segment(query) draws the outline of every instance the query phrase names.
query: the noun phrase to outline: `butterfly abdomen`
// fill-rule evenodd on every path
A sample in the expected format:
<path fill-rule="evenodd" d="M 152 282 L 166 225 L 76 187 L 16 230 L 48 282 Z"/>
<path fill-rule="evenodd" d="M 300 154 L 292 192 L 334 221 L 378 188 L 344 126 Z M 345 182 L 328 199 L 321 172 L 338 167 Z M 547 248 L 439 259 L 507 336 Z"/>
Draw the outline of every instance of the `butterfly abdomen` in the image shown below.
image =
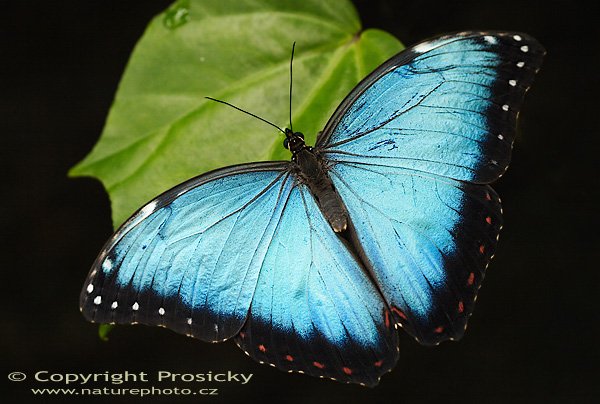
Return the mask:
<path fill-rule="evenodd" d="M 302 180 L 310 189 L 317 202 L 320 209 L 330 225 L 336 233 L 346 230 L 348 223 L 348 216 L 347 211 L 328 174 L 323 161 L 313 152 L 312 148 L 307 147 L 295 153 L 293 161 L 297 164 Z"/>

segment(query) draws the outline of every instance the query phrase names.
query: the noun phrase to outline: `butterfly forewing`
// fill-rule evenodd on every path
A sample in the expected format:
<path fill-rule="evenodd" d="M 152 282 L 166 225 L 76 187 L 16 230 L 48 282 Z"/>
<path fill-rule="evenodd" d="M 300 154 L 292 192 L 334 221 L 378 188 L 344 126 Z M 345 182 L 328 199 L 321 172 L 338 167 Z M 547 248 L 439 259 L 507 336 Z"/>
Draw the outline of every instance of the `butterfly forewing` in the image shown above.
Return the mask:
<path fill-rule="evenodd" d="M 327 125 L 317 143 L 331 161 L 349 161 L 417 170 L 475 183 L 488 183 L 498 178 L 508 165 L 516 128 L 516 117 L 521 107 L 524 95 L 541 63 L 544 51 L 537 41 L 525 34 L 505 33 L 475 33 L 469 32 L 438 38 L 412 47 L 386 62 L 362 82 L 346 99 Z"/>
<path fill-rule="evenodd" d="M 285 180 L 288 163 L 263 163 L 224 169 L 189 181 L 167 192 L 145 206 L 118 230 L 100 254 L 91 270 L 81 295 L 81 307 L 85 316 L 94 322 L 139 323 L 165 326 L 207 341 L 216 341 L 230 338 L 238 332 L 246 318 L 259 273 L 261 256 L 270 243 L 270 236 L 275 230 L 272 220 L 282 213 L 283 205 L 279 199 L 280 184 Z"/>

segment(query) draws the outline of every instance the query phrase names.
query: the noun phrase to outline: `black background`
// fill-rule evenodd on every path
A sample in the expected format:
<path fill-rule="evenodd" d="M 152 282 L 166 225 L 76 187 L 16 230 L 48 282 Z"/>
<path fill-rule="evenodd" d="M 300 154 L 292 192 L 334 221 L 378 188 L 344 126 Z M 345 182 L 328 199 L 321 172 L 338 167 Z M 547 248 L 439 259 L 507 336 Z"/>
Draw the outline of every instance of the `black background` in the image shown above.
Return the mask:
<path fill-rule="evenodd" d="M 520 130 L 511 168 L 495 185 L 504 202 L 506 224 L 467 332 L 462 341 L 433 348 L 422 347 L 401 332 L 401 355 L 397 366 L 374 390 L 296 375 L 289 375 L 251 361 L 232 343 L 212 345 L 181 337 L 167 330 L 147 327 L 119 327 L 111 333 L 109 343 L 98 340 L 96 326 L 85 322 L 78 310 L 78 294 L 90 264 L 112 230 L 108 198 L 99 182 L 92 179 L 68 179 L 65 172 L 89 152 L 98 138 L 128 56 L 151 17 L 166 8 L 170 1 L 2 1 L 1 25 L 2 144 L 1 148 L 2 292 L 0 300 L 3 402 L 87 401 L 102 402 L 320 402 L 518 402 L 592 402 L 599 392 L 600 352 L 597 345 L 599 314 L 598 157 L 598 32 L 592 9 L 573 1 L 418 1 L 355 0 L 365 27 L 377 27 L 392 33 L 408 45 L 439 33 L 468 29 L 520 30 L 537 37 L 549 53 L 521 113 Z M 255 374 L 249 385 L 210 384 L 221 389 L 218 397 L 81 397 L 33 398 L 29 387 L 56 387 L 30 381 L 37 370 L 80 373 L 129 370 L 151 372 L 158 369 L 192 373 L 228 370 Z M 30 379 L 19 383 L 6 381 L 10 371 L 25 371 Z"/>

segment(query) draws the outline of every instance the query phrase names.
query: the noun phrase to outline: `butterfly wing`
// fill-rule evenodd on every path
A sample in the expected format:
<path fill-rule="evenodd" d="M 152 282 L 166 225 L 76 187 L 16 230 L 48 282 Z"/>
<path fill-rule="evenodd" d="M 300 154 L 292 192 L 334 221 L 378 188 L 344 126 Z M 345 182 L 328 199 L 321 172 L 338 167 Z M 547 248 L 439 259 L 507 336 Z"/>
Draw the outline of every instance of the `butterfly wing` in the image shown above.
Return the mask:
<path fill-rule="evenodd" d="M 373 270 L 374 276 L 398 321 L 406 331 L 423 344 L 434 344 L 446 339 L 457 339 L 462 336 L 468 317 L 472 311 L 476 294 L 489 261 L 494 252 L 502 220 L 499 199 L 490 186 L 476 185 L 434 175 L 403 169 L 349 163 L 336 165 L 332 172 L 332 178 L 350 213 L 356 238 L 362 250 L 362 256 Z"/>
<path fill-rule="evenodd" d="M 345 100 L 328 123 L 316 146 L 325 147 L 330 159 L 408 168 L 474 183 L 490 183 L 499 177 L 508 166 L 512 144 L 515 136 L 516 120 L 524 95 L 541 63 L 544 51 L 536 40 L 525 34 L 503 33 L 476 33 L 468 32 L 434 39 L 406 50 L 382 65 L 362 82 Z"/>
<path fill-rule="evenodd" d="M 287 371 L 299 371 L 318 376 L 371 385 L 376 384 L 381 374 L 392 368 L 397 359 L 397 334 L 384 300 L 369 279 L 366 271 L 325 221 L 307 187 L 296 180 L 289 163 L 255 163 L 219 170 L 193 179 L 168 191 L 142 208 L 118 230 L 104 248 L 92 267 L 81 294 L 80 304 L 84 315 L 94 322 L 159 325 L 207 341 L 222 341 L 240 333 L 236 341 L 249 355 L 261 362 L 267 362 Z"/>
<path fill-rule="evenodd" d="M 147 204 L 122 225 L 104 247 L 92 267 L 80 296 L 80 306 L 85 317 L 94 322 L 123 324 L 136 323 L 165 326 L 177 332 L 190 335 L 206 341 L 220 341 L 231 337 L 237 333 L 245 321 L 256 284 L 260 267 L 283 207 L 278 199 L 280 189 L 286 178 L 287 163 L 255 163 L 215 171 L 190 180 L 168 191 Z"/>
<path fill-rule="evenodd" d="M 261 362 L 266 362 L 286 371 L 299 371 L 315 376 L 372 386 L 378 383 L 379 377 L 394 366 L 398 356 L 397 335 L 387 306 L 364 270 L 342 240 L 333 232 L 306 186 L 290 184 L 287 194 L 287 203 L 260 274 L 248 320 L 235 341 L 249 355 Z"/>
<path fill-rule="evenodd" d="M 427 41 L 403 52 L 382 65 L 361 83 L 339 107 L 318 140 L 317 150 L 329 161 L 331 177 L 351 216 L 354 239 L 400 325 L 423 344 L 434 344 L 446 339 L 456 339 L 462 335 L 487 265 L 494 252 L 501 223 L 500 199 L 487 184 L 495 180 L 507 169 L 515 133 L 516 119 L 525 93 L 541 63 L 544 51 L 537 41 L 525 34 L 492 32 L 464 32 Z"/>

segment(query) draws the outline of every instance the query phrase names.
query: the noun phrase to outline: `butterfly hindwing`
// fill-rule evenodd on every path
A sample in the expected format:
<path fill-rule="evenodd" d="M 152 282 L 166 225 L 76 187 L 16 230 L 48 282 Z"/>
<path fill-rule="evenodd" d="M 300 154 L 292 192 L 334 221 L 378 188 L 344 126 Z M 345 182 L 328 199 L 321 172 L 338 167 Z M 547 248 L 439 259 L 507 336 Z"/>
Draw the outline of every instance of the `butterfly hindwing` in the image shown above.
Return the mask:
<path fill-rule="evenodd" d="M 434 344 L 446 339 L 459 339 L 462 335 L 487 264 L 495 250 L 502 219 L 498 197 L 489 186 L 471 184 L 434 175 L 388 167 L 353 164 L 339 164 L 332 171 L 333 180 L 350 213 L 357 243 L 361 247 L 363 259 L 373 268 L 374 277 L 386 297 L 398 323 L 421 343 Z"/>
<path fill-rule="evenodd" d="M 338 109 L 317 141 L 317 150 L 328 162 L 330 175 L 350 214 L 354 240 L 399 323 L 421 343 L 430 344 L 461 337 L 486 268 L 494 252 L 502 221 L 500 202 L 494 191 L 486 184 L 498 178 L 508 165 L 516 128 L 516 117 L 525 93 L 541 63 L 544 50 L 534 39 L 524 34 L 492 32 L 487 33 L 468 32 L 437 38 L 408 49 L 381 66 L 356 87 Z"/>
<path fill-rule="evenodd" d="M 236 340 L 242 349 L 259 361 L 272 364 L 283 370 L 304 372 L 312 375 L 375 386 L 382 374 L 392 368 L 397 359 L 397 334 L 386 305 L 364 270 L 346 246 L 333 231 L 321 213 L 307 187 L 301 184 L 294 187 L 290 185 L 287 203 L 261 270 L 248 319 Z"/>

